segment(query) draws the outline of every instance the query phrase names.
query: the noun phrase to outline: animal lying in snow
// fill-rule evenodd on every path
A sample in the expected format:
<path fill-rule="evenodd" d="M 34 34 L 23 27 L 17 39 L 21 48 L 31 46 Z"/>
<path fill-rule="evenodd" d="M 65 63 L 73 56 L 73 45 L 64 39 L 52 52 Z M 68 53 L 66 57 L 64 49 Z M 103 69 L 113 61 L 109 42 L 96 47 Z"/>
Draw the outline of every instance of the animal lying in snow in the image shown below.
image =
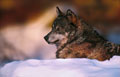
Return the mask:
<path fill-rule="evenodd" d="M 88 25 L 83 19 L 78 17 L 74 12 L 69 9 L 67 11 L 65 15 L 57 6 L 57 11 L 58 15 L 54 22 L 53 21 L 52 31 L 50 32 L 44 37 L 46 41 L 50 44 L 56 44 L 57 48 L 56 57 L 59 58 L 83 58 L 96 59 L 102 61 L 108 59 L 109 59 L 115 55 L 119 55 L 120 57 L 120 45 L 115 44 L 110 42 L 105 39 L 94 30 L 91 25 Z"/>

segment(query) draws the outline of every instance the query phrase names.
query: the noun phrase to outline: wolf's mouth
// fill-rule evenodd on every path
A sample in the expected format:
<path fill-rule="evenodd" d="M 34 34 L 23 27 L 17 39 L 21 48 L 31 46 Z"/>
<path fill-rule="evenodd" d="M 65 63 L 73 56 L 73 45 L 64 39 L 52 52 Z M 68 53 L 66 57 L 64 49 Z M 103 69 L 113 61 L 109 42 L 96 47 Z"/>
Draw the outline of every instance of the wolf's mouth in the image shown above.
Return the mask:
<path fill-rule="evenodd" d="M 59 43 L 59 40 L 55 40 L 57 41 L 51 42 L 48 41 L 49 44 L 55 44 Z"/>
<path fill-rule="evenodd" d="M 55 42 L 54 40 L 54 43 L 58 43 L 59 41 L 60 40 L 56 40 Z"/>

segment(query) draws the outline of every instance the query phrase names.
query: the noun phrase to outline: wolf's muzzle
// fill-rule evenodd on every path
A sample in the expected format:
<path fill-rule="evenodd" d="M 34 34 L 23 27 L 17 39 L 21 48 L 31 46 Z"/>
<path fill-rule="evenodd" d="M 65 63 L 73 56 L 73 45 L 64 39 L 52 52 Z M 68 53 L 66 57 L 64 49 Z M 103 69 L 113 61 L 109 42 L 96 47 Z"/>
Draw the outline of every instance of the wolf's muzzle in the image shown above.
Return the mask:
<path fill-rule="evenodd" d="M 52 43 L 49 41 L 49 34 L 44 37 L 45 41 L 47 41 L 48 44 Z"/>
<path fill-rule="evenodd" d="M 47 41 L 49 43 L 48 39 L 48 35 L 47 34 L 44 38 L 46 42 Z"/>

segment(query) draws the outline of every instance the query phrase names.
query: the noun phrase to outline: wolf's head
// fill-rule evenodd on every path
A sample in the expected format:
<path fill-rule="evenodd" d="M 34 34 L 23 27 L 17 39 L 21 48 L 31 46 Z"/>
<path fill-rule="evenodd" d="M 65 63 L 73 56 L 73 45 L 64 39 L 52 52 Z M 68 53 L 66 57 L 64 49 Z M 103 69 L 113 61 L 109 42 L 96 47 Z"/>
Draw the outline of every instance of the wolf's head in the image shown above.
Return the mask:
<path fill-rule="evenodd" d="M 56 19 L 54 20 L 51 32 L 48 33 L 44 38 L 47 42 L 51 44 L 62 45 L 66 43 L 70 38 L 71 40 L 73 35 L 74 36 L 76 32 L 77 26 L 76 26 L 78 19 L 74 12 L 72 12 L 69 8 L 66 13 L 65 15 L 57 6 L 57 13 L 58 15 Z"/>

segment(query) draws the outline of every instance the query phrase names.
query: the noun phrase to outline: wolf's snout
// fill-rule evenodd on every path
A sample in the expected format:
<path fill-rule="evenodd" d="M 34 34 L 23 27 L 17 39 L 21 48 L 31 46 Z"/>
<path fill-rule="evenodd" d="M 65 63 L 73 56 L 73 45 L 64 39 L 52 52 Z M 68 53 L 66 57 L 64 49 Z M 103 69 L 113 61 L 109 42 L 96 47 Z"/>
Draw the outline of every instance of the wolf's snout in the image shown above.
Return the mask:
<path fill-rule="evenodd" d="M 47 34 L 44 38 L 48 43 L 48 36 Z"/>

